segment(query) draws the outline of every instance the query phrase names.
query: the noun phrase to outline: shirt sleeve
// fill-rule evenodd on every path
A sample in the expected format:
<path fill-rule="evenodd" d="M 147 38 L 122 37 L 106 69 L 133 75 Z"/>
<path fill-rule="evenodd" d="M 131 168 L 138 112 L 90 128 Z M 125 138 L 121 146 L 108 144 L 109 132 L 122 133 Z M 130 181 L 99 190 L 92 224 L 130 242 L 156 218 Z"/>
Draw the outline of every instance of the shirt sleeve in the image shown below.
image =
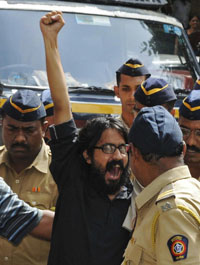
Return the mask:
<path fill-rule="evenodd" d="M 2 178 L 0 178 L 0 235 L 6 238 L 14 244 L 18 244 L 28 232 L 29 232 L 36 226 L 37 226 L 41 219 L 43 214 L 42 211 L 32 207 L 27 204 L 23 201 L 19 199 L 17 195 L 13 193 L 9 186 L 6 184 Z"/>
<path fill-rule="evenodd" d="M 76 133 L 77 129 L 75 123 L 73 119 L 72 119 L 67 122 L 62 123 L 57 125 L 52 125 L 48 128 L 50 128 L 51 141 L 54 142 L 57 140 L 62 139 L 64 139 L 69 136 L 75 133 Z"/>
<path fill-rule="evenodd" d="M 176 208 L 165 212 L 160 215 L 158 223 L 158 229 L 156 235 L 156 240 L 155 245 L 157 261 L 158 265 L 165 265 L 172 264 L 177 261 L 179 265 L 186 264 L 200 264 L 200 235 L 199 231 L 198 224 L 194 217 L 188 213 L 180 209 Z"/>
<path fill-rule="evenodd" d="M 73 119 L 69 121 L 58 125 L 53 125 L 48 128 L 50 128 L 51 140 L 49 143 L 51 149 L 52 155 L 52 160 L 57 161 L 62 161 L 67 155 L 70 151 L 70 149 L 76 141 L 77 137 L 77 129 L 74 121 Z"/>
<path fill-rule="evenodd" d="M 50 128 L 51 140 L 49 144 L 51 149 L 52 157 L 52 161 L 50 165 L 50 170 L 56 183 L 58 186 L 59 192 L 61 188 L 62 189 L 64 182 L 68 179 L 69 175 L 69 169 L 71 165 L 71 161 L 73 158 L 73 153 L 76 152 L 75 146 L 78 134 L 76 126 L 74 121 L 73 119 L 69 121 L 55 126 L 56 125 L 50 126 Z M 67 172 L 64 175 L 63 172 Z M 67 168 L 68 170 L 65 169 Z"/>

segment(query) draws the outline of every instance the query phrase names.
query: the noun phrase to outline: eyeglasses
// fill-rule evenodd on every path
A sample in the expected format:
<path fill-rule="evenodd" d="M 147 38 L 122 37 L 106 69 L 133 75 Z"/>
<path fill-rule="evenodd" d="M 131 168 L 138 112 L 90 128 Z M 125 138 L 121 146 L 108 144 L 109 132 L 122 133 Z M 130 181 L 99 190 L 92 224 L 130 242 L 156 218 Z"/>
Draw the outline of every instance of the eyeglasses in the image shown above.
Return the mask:
<path fill-rule="evenodd" d="M 102 146 L 95 146 L 94 149 L 100 149 L 106 154 L 112 154 L 117 150 L 115 149 L 119 149 L 119 150 L 121 154 L 127 154 L 129 150 L 129 145 L 127 144 L 122 144 L 118 146 L 114 145 L 116 144 L 105 143 L 107 144 L 103 144 Z"/>
<path fill-rule="evenodd" d="M 196 139 L 200 140 L 200 129 L 196 129 L 192 130 L 188 128 L 182 127 L 180 126 L 181 129 L 184 137 L 188 138 L 191 134 L 193 131 L 194 133 L 194 135 Z"/>

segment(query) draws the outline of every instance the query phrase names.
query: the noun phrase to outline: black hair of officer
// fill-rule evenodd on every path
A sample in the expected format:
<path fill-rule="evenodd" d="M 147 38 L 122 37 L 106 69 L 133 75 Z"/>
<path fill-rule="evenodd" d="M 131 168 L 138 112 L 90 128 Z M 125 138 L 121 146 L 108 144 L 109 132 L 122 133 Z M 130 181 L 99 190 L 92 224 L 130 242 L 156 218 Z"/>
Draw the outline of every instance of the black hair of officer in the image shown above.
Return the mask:
<path fill-rule="evenodd" d="M 118 87 L 120 83 L 120 78 L 121 74 L 122 74 L 134 77 L 139 76 L 146 76 L 146 78 L 150 77 L 151 75 L 146 67 L 137 59 L 132 59 L 132 58 L 127 61 L 116 71 L 116 77 Z"/>
<path fill-rule="evenodd" d="M 24 122 L 29 122 L 43 119 L 46 115 L 46 112 L 44 106 L 36 92 L 27 89 L 25 90 L 19 90 L 8 98 L 2 107 L 1 115 L 7 115 L 16 120 Z"/>

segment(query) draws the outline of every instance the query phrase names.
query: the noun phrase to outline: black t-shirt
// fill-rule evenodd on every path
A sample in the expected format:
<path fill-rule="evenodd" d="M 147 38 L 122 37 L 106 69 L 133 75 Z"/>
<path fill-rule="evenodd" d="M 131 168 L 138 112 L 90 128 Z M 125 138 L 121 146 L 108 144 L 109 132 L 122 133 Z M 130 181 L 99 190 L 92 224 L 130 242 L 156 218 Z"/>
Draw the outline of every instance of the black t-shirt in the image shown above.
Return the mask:
<path fill-rule="evenodd" d="M 77 131 L 73 120 L 51 128 L 51 139 L 50 145 L 52 152 L 52 162 L 50 168 L 53 176 L 58 186 L 59 192 L 59 196 L 56 207 L 56 211 L 50 250 L 48 265 L 120 265 L 122 261 L 122 257 L 130 236 L 130 232 L 121 227 L 124 220 L 130 204 L 130 194 L 124 198 L 118 197 L 111 202 L 107 196 L 100 195 L 96 192 L 87 180 L 86 173 L 81 165 L 81 161 L 80 154 L 77 153 L 76 144 Z"/>

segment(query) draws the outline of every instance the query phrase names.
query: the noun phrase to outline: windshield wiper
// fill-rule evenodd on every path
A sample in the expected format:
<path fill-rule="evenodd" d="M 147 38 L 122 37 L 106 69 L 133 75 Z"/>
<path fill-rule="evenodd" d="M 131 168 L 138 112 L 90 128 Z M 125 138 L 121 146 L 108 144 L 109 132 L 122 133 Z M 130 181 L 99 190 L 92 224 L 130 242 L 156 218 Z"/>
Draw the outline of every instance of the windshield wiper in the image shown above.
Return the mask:
<path fill-rule="evenodd" d="M 74 87 L 70 87 L 68 88 L 70 93 L 77 93 L 77 92 L 79 93 L 92 94 L 90 93 L 95 94 L 103 94 L 114 95 L 114 91 L 110 89 L 101 87 L 93 86 L 83 87 L 85 86 L 78 86 Z"/>
<path fill-rule="evenodd" d="M 5 84 L 0 81 L 0 88 L 1 90 L 6 89 L 14 89 L 18 90 L 23 89 L 29 89 L 38 91 L 42 90 L 41 91 L 46 89 L 49 87 L 45 86 L 40 86 L 24 85 L 17 85 Z"/>

